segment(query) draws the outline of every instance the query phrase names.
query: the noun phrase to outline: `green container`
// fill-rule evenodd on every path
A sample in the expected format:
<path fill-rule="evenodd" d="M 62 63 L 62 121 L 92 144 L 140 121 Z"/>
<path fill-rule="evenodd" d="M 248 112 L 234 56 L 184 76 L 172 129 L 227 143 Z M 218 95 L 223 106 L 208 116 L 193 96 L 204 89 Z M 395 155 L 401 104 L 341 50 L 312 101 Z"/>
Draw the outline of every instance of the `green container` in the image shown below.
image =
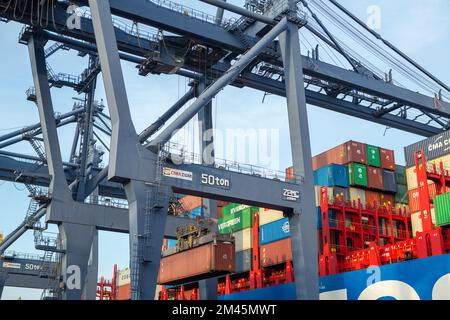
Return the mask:
<path fill-rule="evenodd" d="M 434 199 L 435 210 L 436 224 L 439 226 L 446 226 L 450 225 L 450 193 L 446 193 L 438 196 L 435 196 Z"/>
<path fill-rule="evenodd" d="M 397 165 L 396 166 L 395 172 L 397 184 L 402 185 L 407 185 L 406 171 L 406 167 L 405 166 Z"/>
<path fill-rule="evenodd" d="M 352 186 L 359 186 L 368 187 L 367 168 L 365 165 L 357 163 L 352 163 L 348 165 L 349 169 L 349 184 Z"/>
<path fill-rule="evenodd" d="M 396 203 L 405 204 L 409 204 L 409 201 L 408 190 L 407 186 L 402 184 L 399 184 L 396 186 L 397 190 L 395 198 Z"/>
<path fill-rule="evenodd" d="M 369 145 L 366 146 L 367 160 L 367 164 L 370 166 L 377 167 L 381 167 L 381 161 L 379 148 L 375 146 Z"/>
<path fill-rule="evenodd" d="M 226 217 L 230 215 L 241 211 L 249 207 L 250 206 L 236 203 L 231 203 L 222 208 L 222 217 Z"/>
<path fill-rule="evenodd" d="M 219 233 L 226 234 L 236 232 L 248 228 L 252 227 L 252 214 L 256 211 L 258 211 L 258 208 L 252 207 L 247 208 L 235 213 L 231 213 L 219 219 L 218 226 Z"/>

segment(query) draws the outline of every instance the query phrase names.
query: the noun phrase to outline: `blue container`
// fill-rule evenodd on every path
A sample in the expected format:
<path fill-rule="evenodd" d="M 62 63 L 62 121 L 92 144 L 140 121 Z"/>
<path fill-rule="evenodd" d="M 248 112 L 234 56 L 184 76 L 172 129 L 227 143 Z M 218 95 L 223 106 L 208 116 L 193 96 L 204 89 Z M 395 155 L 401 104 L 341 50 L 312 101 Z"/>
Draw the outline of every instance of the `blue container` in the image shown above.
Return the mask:
<path fill-rule="evenodd" d="M 198 217 L 203 217 L 204 215 L 204 208 L 202 207 L 198 207 L 194 209 L 188 214 L 188 217 L 191 219 L 196 219 Z"/>
<path fill-rule="evenodd" d="M 176 247 L 177 243 L 177 240 L 172 239 L 168 239 L 167 242 L 167 247 L 169 248 Z"/>
<path fill-rule="evenodd" d="M 314 171 L 314 179 L 315 185 L 322 186 L 330 186 L 328 187 L 337 186 L 346 188 L 349 187 L 348 168 L 347 166 L 337 165 L 338 164 L 333 164 L 326 167 L 319 168 L 318 170 Z"/>
<path fill-rule="evenodd" d="M 321 207 L 317 207 L 316 209 L 317 217 L 317 229 L 322 229 L 322 220 Z"/>
<path fill-rule="evenodd" d="M 288 218 L 283 218 L 283 219 L 275 221 L 271 223 L 264 225 L 260 227 L 260 245 L 264 245 L 273 242 L 281 240 L 290 237 L 290 233 L 289 220 Z"/>

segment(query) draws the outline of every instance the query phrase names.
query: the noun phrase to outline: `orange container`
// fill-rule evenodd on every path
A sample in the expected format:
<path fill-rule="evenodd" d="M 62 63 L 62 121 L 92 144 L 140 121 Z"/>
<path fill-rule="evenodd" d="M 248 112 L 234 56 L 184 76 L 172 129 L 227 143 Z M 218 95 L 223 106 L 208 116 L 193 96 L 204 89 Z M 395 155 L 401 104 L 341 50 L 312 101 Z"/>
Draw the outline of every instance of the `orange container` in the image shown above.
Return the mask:
<path fill-rule="evenodd" d="M 379 148 L 380 152 L 381 166 L 382 168 L 388 170 L 395 171 L 396 168 L 395 161 L 394 151 L 392 150 L 387 149 Z"/>
<path fill-rule="evenodd" d="M 234 260 L 235 256 L 235 251 L 234 244 L 229 242 L 218 242 L 215 244 L 213 242 L 175 254 L 165 257 L 161 259 L 158 284 L 168 284 L 172 285 L 186 283 L 194 281 L 218 276 L 230 273 L 234 271 L 235 264 Z"/>
<path fill-rule="evenodd" d="M 291 239 L 287 238 L 282 240 L 267 244 L 260 247 L 260 258 L 262 267 L 267 267 L 284 263 L 292 260 L 292 254 Z"/>
<path fill-rule="evenodd" d="M 185 196 L 179 200 L 180 204 L 182 205 L 183 209 L 189 212 L 196 208 L 201 207 L 202 205 L 202 198 L 193 196 Z"/>
<path fill-rule="evenodd" d="M 330 164 L 346 164 L 354 162 L 363 164 L 367 164 L 366 145 L 355 141 L 349 141 L 345 143 L 331 149 L 316 156 L 312 158 L 313 166 L 313 170 L 326 166 Z"/>
<path fill-rule="evenodd" d="M 116 299 L 119 300 L 130 300 L 131 298 L 131 285 L 129 282 L 128 284 L 122 285 L 117 287 L 116 292 Z"/>

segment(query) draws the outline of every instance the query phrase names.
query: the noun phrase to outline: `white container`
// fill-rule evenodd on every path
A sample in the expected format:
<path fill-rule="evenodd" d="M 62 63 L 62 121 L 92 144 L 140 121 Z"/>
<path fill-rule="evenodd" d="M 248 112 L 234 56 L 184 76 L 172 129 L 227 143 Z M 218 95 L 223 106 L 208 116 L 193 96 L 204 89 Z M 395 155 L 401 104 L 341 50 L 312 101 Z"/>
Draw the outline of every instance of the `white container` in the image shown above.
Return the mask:
<path fill-rule="evenodd" d="M 247 228 L 234 233 L 233 234 L 235 241 L 235 252 L 238 252 L 250 249 L 252 248 L 252 230 L 251 228 Z"/>
<path fill-rule="evenodd" d="M 366 204 L 366 195 L 364 190 L 356 188 L 349 188 L 349 199 L 353 204 L 353 200 L 357 206 L 358 200 L 359 198 L 360 200 L 362 205 L 365 206 Z"/>
<path fill-rule="evenodd" d="M 416 212 L 411 214 L 411 220 L 413 237 L 415 237 L 417 232 L 422 232 L 423 230 L 423 226 L 422 221 L 420 218 L 421 212 Z M 433 225 L 436 225 L 436 221 L 435 212 L 434 208 L 431 208 L 431 216 Z"/>
<path fill-rule="evenodd" d="M 259 210 L 259 224 L 260 226 L 279 220 L 284 218 L 284 215 L 282 211 L 273 210 L 269 209 L 261 208 Z"/>
<path fill-rule="evenodd" d="M 117 285 L 120 286 L 126 285 L 131 283 L 130 274 L 130 269 L 128 268 L 123 269 L 125 270 L 121 270 L 117 272 Z"/>

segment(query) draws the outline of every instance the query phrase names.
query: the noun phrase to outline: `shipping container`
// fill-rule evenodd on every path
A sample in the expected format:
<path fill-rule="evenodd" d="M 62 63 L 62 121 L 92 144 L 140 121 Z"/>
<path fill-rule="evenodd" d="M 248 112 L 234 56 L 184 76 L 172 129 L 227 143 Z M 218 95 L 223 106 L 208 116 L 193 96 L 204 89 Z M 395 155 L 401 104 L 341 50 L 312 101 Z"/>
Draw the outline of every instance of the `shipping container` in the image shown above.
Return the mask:
<path fill-rule="evenodd" d="M 131 282 L 130 273 L 130 269 L 128 268 L 123 269 L 125 270 L 121 270 L 117 271 L 117 275 L 116 279 L 117 283 L 117 286 L 122 286 L 130 283 Z"/>
<path fill-rule="evenodd" d="M 386 192 L 396 193 L 397 191 L 397 185 L 395 177 L 395 172 L 387 170 L 383 170 L 383 190 Z"/>
<path fill-rule="evenodd" d="M 394 151 L 392 150 L 381 148 L 379 148 L 380 152 L 381 166 L 383 169 L 394 171 L 396 170 L 395 158 Z"/>
<path fill-rule="evenodd" d="M 287 261 L 292 261 L 292 252 L 291 239 L 287 238 L 282 240 L 264 245 L 260 247 L 260 261 L 262 267 L 267 267 L 276 265 L 284 263 Z"/>
<path fill-rule="evenodd" d="M 370 145 L 366 145 L 367 159 L 367 164 L 368 166 L 377 167 L 381 167 L 380 151 L 378 147 Z"/>
<path fill-rule="evenodd" d="M 220 234 L 226 234 L 239 231 L 243 229 L 250 228 L 252 225 L 252 213 L 258 211 L 258 208 L 251 207 L 247 207 L 247 208 L 233 214 L 224 215 L 218 222 L 218 229 Z"/>
<path fill-rule="evenodd" d="M 353 203 L 354 201 L 357 205 L 358 201 L 359 198 L 360 200 L 362 205 L 365 205 L 367 200 L 366 199 L 365 195 L 365 191 L 361 189 L 353 188 L 349 188 L 349 200 Z"/>
<path fill-rule="evenodd" d="M 231 214 L 237 213 L 242 210 L 250 207 L 250 206 L 242 204 L 234 203 L 229 203 L 229 204 L 223 207 L 222 209 L 222 213 L 223 217 L 226 217 L 230 215 Z"/>
<path fill-rule="evenodd" d="M 314 184 L 318 186 L 328 186 L 330 187 L 335 186 L 344 187 L 344 188 L 348 187 L 349 180 L 348 177 L 348 167 L 341 165 L 332 164 L 328 166 L 317 169 L 314 173 Z"/>
<path fill-rule="evenodd" d="M 196 208 L 201 207 L 202 205 L 202 198 L 188 195 L 181 198 L 179 201 L 185 211 L 189 212 Z"/>
<path fill-rule="evenodd" d="M 418 212 L 411 213 L 411 223 L 413 235 L 413 237 L 415 237 L 417 232 L 421 232 L 423 231 L 423 227 L 421 217 L 421 213 L 420 211 Z M 433 225 L 436 225 L 436 216 L 434 207 L 432 207 L 431 210 L 431 216 Z"/>
<path fill-rule="evenodd" d="M 412 190 L 417 189 L 418 187 L 417 177 L 416 172 L 416 168 L 414 167 L 410 167 L 412 168 L 407 168 L 406 170 L 407 186 L 409 191 Z M 430 180 L 428 180 L 428 184 L 432 184 L 433 182 Z"/>
<path fill-rule="evenodd" d="M 352 163 L 348 165 L 349 169 L 349 185 L 352 186 L 360 186 L 367 187 L 368 185 L 367 172 L 367 168 L 365 165 L 356 163 Z"/>
<path fill-rule="evenodd" d="M 252 248 L 252 230 L 251 228 L 247 228 L 233 233 L 233 236 L 235 240 L 235 252 L 238 252 L 246 250 Z"/>
<path fill-rule="evenodd" d="M 406 172 L 406 168 L 405 166 L 397 165 L 395 167 L 395 172 L 396 180 L 397 184 L 402 185 L 407 185 Z"/>
<path fill-rule="evenodd" d="M 177 240 L 173 239 L 167 239 L 167 247 L 169 248 L 176 247 L 177 243 Z"/>
<path fill-rule="evenodd" d="M 239 251 L 241 252 L 236 252 L 235 257 L 235 273 L 241 273 L 250 271 L 252 266 L 252 249 L 247 249 L 249 250 Z"/>
<path fill-rule="evenodd" d="M 416 189 L 409 191 L 409 205 L 412 212 L 415 212 L 420 211 L 420 198 L 419 189 Z M 430 202 L 433 200 L 436 195 L 436 186 L 433 182 L 432 184 L 428 185 L 428 191 L 430 198 Z"/>
<path fill-rule="evenodd" d="M 364 191 L 365 195 L 365 201 L 372 206 L 375 202 L 379 207 L 382 204 L 381 193 L 376 191 L 370 190 L 366 190 Z"/>
<path fill-rule="evenodd" d="M 218 276 L 234 272 L 235 260 L 235 251 L 233 243 L 223 242 L 213 242 L 175 254 L 161 258 L 158 282 L 160 284 L 177 284 L 186 283 L 194 281 Z"/>
<path fill-rule="evenodd" d="M 366 145 L 358 142 L 350 141 L 343 144 L 333 148 L 316 156 L 312 158 L 313 166 L 313 170 L 332 164 L 338 164 L 345 165 L 353 162 L 365 164 L 367 163 Z"/>
<path fill-rule="evenodd" d="M 408 191 L 407 186 L 403 185 L 398 185 L 396 186 L 397 190 L 395 200 L 397 203 L 408 204 L 409 202 Z"/>
<path fill-rule="evenodd" d="M 349 199 L 348 190 L 347 188 L 337 187 L 328 187 L 327 189 L 328 199 L 328 203 L 332 203 L 337 199 L 341 200 L 343 196 L 344 201 L 348 201 Z M 319 186 L 315 186 L 315 193 L 316 207 L 320 206 L 320 193 L 321 187 Z"/>
<path fill-rule="evenodd" d="M 285 238 L 290 237 L 290 233 L 289 218 L 284 218 L 282 219 L 260 227 L 259 233 L 260 239 L 260 245 L 262 245 L 281 240 Z"/>
<path fill-rule="evenodd" d="M 382 169 L 369 166 L 367 168 L 367 186 L 372 189 L 381 190 L 383 190 L 384 186 L 383 179 L 383 174 Z"/>
<path fill-rule="evenodd" d="M 427 161 L 435 159 L 446 155 L 450 153 L 450 130 L 440 134 L 418 142 L 409 146 L 405 147 L 405 158 L 407 167 L 415 166 L 415 162 L 414 155 L 416 151 L 423 150 L 425 157 Z"/>
<path fill-rule="evenodd" d="M 436 223 L 437 226 L 446 226 L 450 225 L 450 193 L 445 193 L 434 198 L 435 213 Z"/>
<path fill-rule="evenodd" d="M 270 209 L 260 208 L 259 211 L 259 225 L 261 226 L 284 218 L 284 213 L 281 211 L 274 210 Z"/>
<path fill-rule="evenodd" d="M 322 214 L 321 207 L 317 207 L 316 210 L 317 227 L 318 230 L 322 229 Z"/>
<path fill-rule="evenodd" d="M 194 209 L 189 212 L 188 217 L 191 219 L 196 219 L 198 217 L 203 217 L 204 215 L 204 209 L 203 207 L 199 207 Z"/>
<path fill-rule="evenodd" d="M 128 284 L 123 284 L 118 286 L 116 289 L 116 299 L 119 300 L 130 300 L 131 298 L 131 283 L 126 283 Z"/>

